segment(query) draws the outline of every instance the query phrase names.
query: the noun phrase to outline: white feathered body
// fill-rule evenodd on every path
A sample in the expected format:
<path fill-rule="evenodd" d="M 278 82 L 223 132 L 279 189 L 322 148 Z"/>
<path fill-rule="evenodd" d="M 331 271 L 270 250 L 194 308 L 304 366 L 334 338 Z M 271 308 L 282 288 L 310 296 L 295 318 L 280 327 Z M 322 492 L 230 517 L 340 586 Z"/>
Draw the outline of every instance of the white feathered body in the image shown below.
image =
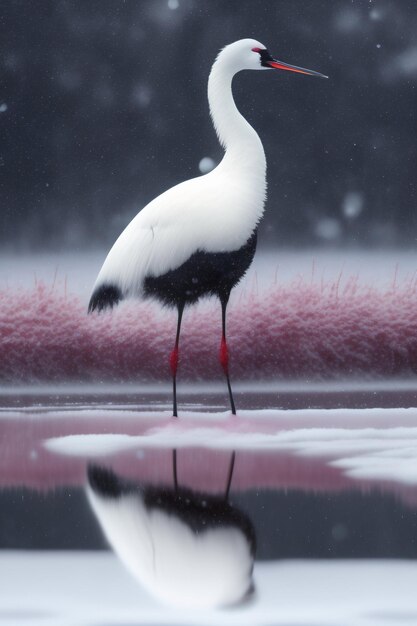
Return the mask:
<path fill-rule="evenodd" d="M 250 591 L 253 565 L 253 546 L 238 524 L 215 524 L 197 532 L 174 510 L 169 512 L 161 507 L 147 505 L 144 494 L 140 489 L 119 491 L 118 477 L 110 475 L 117 490 L 109 494 L 102 483 L 95 481 L 94 486 L 88 485 L 87 494 L 91 506 L 110 545 L 129 571 L 148 592 L 164 602 L 180 607 L 207 609 L 236 604 Z M 204 516 L 210 521 L 209 510 L 205 509 Z M 196 503 L 190 510 L 200 509 Z"/>
<path fill-rule="evenodd" d="M 242 247 L 250 237 L 262 216 L 265 196 L 265 179 L 260 178 L 255 185 L 243 167 L 240 177 L 234 171 L 232 179 L 226 166 L 221 165 L 206 175 L 183 182 L 160 195 L 142 209 L 121 234 L 111 249 L 98 276 L 95 287 L 101 284 L 115 284 L 121 289 L 123 296 L 140 296 L 145 276 L 159 276 L 180 266 L 196 251 L 214 252 L 234 251 Z"/>
<path fill-rule="evenodd" d="M 249 240 L 263 214 L 266 192 L 266 163 L 262 144 L 256 132 L 240 114 L 234 103 L 231 87 L 233 74 L 246 67 L 236 66 L 236 60 L 249 45 L 263 45 L 253 40 L 242 40 L 225 48 L 219 55 L 211 71 L 208 87 L 208 95 L 212 119 L 221 143 L 226 149 L 224 157 L 218 166 L 208 174 L 185 181 L 167 190 L 143 208 L 121 234 L 109 252 L 96 281 L 94 291 L 104 285 L 111 285 L 120 290 L 122 297 L 141 295 L 145 278 L 160 276 L 179 267 L 197 251 L 213 253 L 238 251 Z M 248 62 L 253 63 L 251 56 Z"/>

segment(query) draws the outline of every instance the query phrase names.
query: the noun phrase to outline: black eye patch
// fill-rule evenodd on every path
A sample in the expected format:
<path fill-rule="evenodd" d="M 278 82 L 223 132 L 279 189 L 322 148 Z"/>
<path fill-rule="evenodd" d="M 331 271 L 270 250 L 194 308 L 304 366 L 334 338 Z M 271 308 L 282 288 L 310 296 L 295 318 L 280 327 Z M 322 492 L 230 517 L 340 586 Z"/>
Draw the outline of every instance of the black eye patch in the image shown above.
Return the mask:
<path fill-rule="evenodd" d="M 269 67 L 267 63 L 267 61 L 272 61 L 274 60 L 272 56 L 270 54 L 267 49 L 256 48 L 252 48 L 252 51 L 259 53 L 261 60 L 261 65 L 264 66 Z"/>
<path fill-rule="evenodd" d="M 261 65 L 267 67 L 269 67 L 268 63 L 266 62 L 271 61 L 273 61 L 274 60 L 272 56 L 270 54 L 267 49 L 262 49 L 264 50 L 260 50 L 259 53 L 261 61 Z"/>

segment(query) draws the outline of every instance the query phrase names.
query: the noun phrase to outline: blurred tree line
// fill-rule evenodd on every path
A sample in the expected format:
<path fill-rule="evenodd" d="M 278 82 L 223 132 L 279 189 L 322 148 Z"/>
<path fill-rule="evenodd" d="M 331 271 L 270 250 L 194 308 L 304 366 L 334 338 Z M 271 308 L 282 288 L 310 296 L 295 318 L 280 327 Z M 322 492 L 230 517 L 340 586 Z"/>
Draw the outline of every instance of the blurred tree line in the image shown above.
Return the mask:
<path fill-rule="evenodd" d="M 417 236 L 416 194 L 417 2 L 404 0 L 239 0 L 42 0 L 3 0 L 0 6 L 0 128 L 0 242 L 5 249 L 107 246 L 142 206 L 169 186 L 200 173 L 199 164 L 204 156 L 219 162 L 222 154 L 209 119 L 206 97 L 207 76 L 218 49 L 231 41 L 250 36 L 262 41 L 277 58 L 329 74 L 328 81 L 281 72 L 244 72 L 235 79 L 234 90 L 238 106 L 262 137 L 268 161 L 268 204 L 260 238 L 264 244 L 309 245 L 325 243 L 335 245 L 413 245 Z"/>

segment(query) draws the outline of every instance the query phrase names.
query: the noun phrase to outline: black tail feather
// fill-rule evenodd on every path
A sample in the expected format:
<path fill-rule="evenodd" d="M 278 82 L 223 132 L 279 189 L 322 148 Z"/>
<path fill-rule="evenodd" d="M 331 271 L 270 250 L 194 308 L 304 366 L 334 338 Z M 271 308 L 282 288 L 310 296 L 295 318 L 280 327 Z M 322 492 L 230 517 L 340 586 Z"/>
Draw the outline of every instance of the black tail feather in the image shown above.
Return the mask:
<path fill-rule="evenodd" d="M 111 469 L 93 464 L 89 464 L 87 470 L 88 482 L 92 490 L 102 496 L 111 499 L 120 497 L 123 493 L 124 489 L 122 484 L 118 477 Z"/>
<path fill-rule="evenodd" d="M 88 307 L 88 314 L 96 310 L 99 312 L 107 308 L 111 308 L 123 299 L 121 291 L 116 285 L 104 284 L 96 288 L 90 299 Z"/>

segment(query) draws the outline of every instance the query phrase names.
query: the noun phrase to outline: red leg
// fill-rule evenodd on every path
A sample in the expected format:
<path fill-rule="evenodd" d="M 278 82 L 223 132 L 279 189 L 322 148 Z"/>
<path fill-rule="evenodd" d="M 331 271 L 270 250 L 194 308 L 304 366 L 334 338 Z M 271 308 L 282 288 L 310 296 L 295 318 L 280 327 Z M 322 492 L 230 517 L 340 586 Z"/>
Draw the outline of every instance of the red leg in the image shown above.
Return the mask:
<path fill-rule="evenodd" d="M 225 374 L 227 383 L 232 414 L 236 415 L 236 410 L 232 391 L 231 386 L 229 374 L 229 354 L 226 337 L 226 309 L 229 297 L 229 294 L 226 296 L 221 297 L 222 315 L 222 335 L 220 347 L 220 351 L 219 356 L 221 365 Z"/>
<path fill-rule="evenodd" d="M 219 356 L 221 365 L 226 376 L 228 375 L 228 369 L 229 359 L 228 348 L 226 340 L 227 339 L 223 336 L 222 336 L 220 348 L 220 354 Z"/>
<path fill-rule="evenodd" d="M 176 345 L 172 351 L 170 357 L 170 367 L 172 376 L 175 377 L 177 372 L 179 359 L 179 349 L 177 345 Z"/>

